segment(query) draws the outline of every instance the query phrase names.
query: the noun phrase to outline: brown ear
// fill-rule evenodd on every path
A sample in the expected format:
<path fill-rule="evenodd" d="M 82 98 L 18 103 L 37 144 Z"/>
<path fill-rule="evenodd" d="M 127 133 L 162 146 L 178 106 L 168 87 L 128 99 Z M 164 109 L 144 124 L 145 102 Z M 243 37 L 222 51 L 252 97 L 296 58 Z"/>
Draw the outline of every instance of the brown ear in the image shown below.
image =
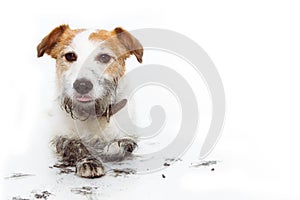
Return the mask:
<path fill-rule="evenodd" d="M 41 57 L 46 53 L 49 55 L 51 55 L 51 52 L 52 50 L 59 41 L 61 37 L 66 30 L 67 29 L 69 29 L 69 26 L 67 25 L 59 25 L 61 26 L 57 27 L 54 29 L 45 37 L 43 39 L 37 47 L 37 56 L 40 57 Z M 51 56 L 55 58 L 53 55 Z"/>
<path fill-rule="evenodd" d="M 130 33 L 123 29 L 119 27 L 118 27 L 113 30 L 116 32 L 118 40 L 126 47 L 126 49 L 131 53 L 129 54 L 134 54 L 137 59 L 140 63 L 142 63 L 143 49 L 143 48 L 140 42 L 133 36 Z"/>

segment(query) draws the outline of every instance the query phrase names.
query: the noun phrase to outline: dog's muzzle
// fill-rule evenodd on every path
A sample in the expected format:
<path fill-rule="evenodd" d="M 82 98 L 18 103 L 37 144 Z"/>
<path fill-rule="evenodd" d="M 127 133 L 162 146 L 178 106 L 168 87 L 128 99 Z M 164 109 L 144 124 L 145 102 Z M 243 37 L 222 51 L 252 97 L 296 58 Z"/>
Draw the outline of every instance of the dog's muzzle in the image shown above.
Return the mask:
<path fill-rule="evenodd" d="M 93 100 L 91 96 L 87 94 L 93 89 L 93 85 L 92 82 L 84 78 L 81 79 L 78 79 L 73 83 L 73 87 L 74 89 L 77 93 L 75 97 L 79 102 L 91 102 Z"/>
<path fill-rule="evenodd" d="M 62 102 L 62 107 L 66 112 L 70 114 L 73 119 L 78 119 L 83 121 L 88 119 L 90 117 L 94 117 L 98 118 L 105 117 L 108 123 L 110 121 L 110 117 L 118 112 L 123 108 L 125 107 L 127 103 L 127 99 L 123 99 L 120 101 L 116 103 L 108 103 L 105 101 L 101 99 L 97 99 L 92 103 L 82 105 L 73 100 L 69 97 L 64 97 L 63 101 Z"/>

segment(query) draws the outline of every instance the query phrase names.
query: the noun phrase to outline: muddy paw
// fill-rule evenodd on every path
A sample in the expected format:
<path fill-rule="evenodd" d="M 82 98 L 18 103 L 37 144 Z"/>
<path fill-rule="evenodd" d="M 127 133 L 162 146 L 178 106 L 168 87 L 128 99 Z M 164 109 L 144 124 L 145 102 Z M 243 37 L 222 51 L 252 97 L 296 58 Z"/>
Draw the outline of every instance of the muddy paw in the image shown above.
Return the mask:
<path fill-rule="evenodd" d="M 80 160 L 79 160 L 76 165 L 76 174 L 79 176 L 87 178 L 96 178 L 105 175 L 104 167 L 100 161 L 94 158 L 84 158 Z"/>
<path fill-rule="evenodd" d="M 104 160 L 105 161 L 120 161 L 131 154 L 137 146 L 137 143 L 132 139 L 128 138 L 125 138 L 121 139 L 117 139 L 112 142 L 104 148 L 104 149 L 102 157 Z"/>
<path fill-rule="evenodd" d="M 118 144 L 118 146 L 124 150 L 125 152 L 129 154 L 132 153 L 137 146 L 137 144 L 134 140 L 127 138 L 123 138 L 125 139 L 121 139 L 117 140 Z"/>

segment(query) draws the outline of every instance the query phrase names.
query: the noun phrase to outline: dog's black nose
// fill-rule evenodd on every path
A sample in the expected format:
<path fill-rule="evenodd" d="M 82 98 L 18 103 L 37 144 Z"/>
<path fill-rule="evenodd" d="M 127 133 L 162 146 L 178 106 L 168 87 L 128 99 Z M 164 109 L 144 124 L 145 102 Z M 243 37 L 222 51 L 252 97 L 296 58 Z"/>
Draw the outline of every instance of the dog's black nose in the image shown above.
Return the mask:
<path fill-rule="evenodd" d="M 92 90 L 93 86 L 92 82 L 86 79 L 82 78 L 83 79 L 78 79 L 73 83 L 73 87 L 77 92 L 81 94 L 85 94 Z"/>

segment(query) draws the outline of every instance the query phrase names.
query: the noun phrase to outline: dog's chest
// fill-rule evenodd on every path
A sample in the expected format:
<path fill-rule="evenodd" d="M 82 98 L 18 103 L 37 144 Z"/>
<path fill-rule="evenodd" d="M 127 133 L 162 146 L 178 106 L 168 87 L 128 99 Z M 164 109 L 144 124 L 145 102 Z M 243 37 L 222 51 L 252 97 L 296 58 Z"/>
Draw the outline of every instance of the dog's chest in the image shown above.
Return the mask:
<path fill-rule="evenodd" d="M 73 137 L 79 137 L 83 139 L 99 139 L 105 142 L 113 140 L 116 136 L 119 131 L 117 130 L 112 119 L 108 124 L 105 117 L 99 118 L 93 118 L 83 121 L 72 119 L 71 116 L 60 109 L 56 109 L 55 111 L 52 110 L 51 114 L 49 114 L 51 126 L 54 131 L 50 131 L 55 135 L 65 135 Z"/>

